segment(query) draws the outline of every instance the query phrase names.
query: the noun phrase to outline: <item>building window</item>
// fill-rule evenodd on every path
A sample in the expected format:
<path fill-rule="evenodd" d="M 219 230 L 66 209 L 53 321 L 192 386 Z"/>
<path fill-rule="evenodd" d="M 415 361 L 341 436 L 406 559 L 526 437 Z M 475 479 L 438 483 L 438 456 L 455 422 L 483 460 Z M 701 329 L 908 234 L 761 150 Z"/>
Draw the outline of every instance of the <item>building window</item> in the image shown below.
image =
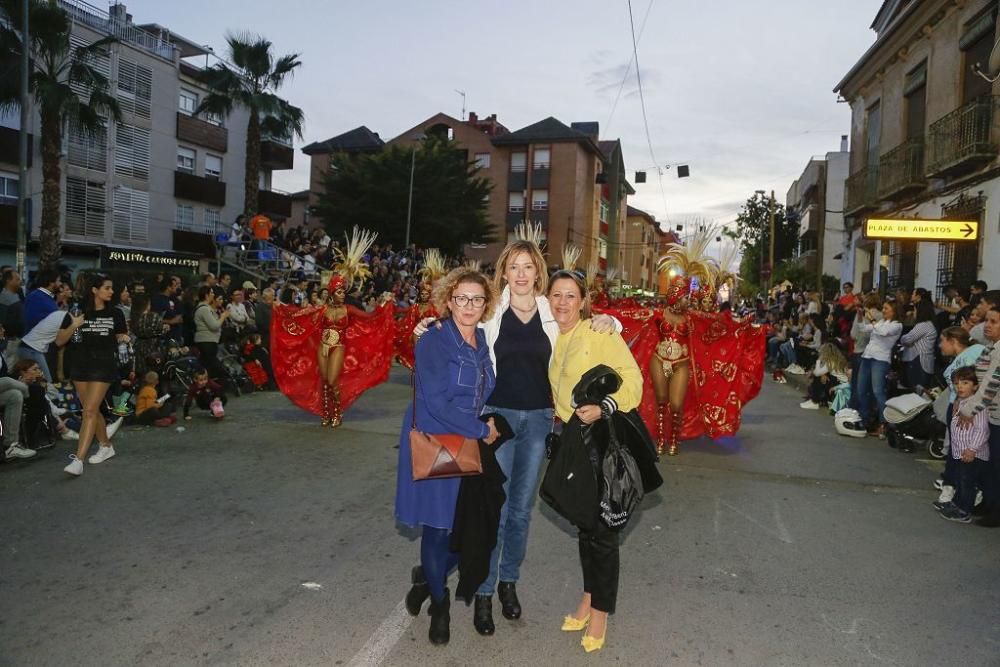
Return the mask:
<path fill-rule="evenodd" d="M 189 116 L 193 116 L 198 106 L 198 97 L 197 93 L 184 89 L 180 89 L 179 96 L 179 110 Z"/>
<path fill-rule="evenodd" d="M 145 243 L 148 238 L 149 200 L 149 193 L 119 185 L 114 188 L 114 202 L 112 218 L 112 231 L 114 240 L 135 243 Z"/>
<path fill-rule="evenodd" d="M 917 259 L 917 242 L 889 241 L 889 248 L 888 287 L 894 289 L 905 289 L 912 290 L 915 286 Z"/>
<path fill-rule="evenodd" d="M 123 111 L 144 119 L 150 119 L 151 105 L 152 71 L 151 69 L 124 59 L 119 60 L 117 94 L 119 105 Z"/>
<path fill-rule="evenodd" d="M 511 172 L 522 172 L 526 171 L 527 165 L 527 152 L 518 152 L 516 153 L 512 153 L 511 158 Z"/>
<path fill-rule="evenodd" d="M 599 239 L 598 244 L 599 258 L 603 260 L 607 259 L 608 246 L 607 242 L 603 239 Z"/>
<path fill-rule="evenodd" d="M 16 205 L 19 194 L 19 176 L 8 173 L 0 173 L 0 204 L 7 205 Z"/>
<path fill-rule="evenodd" d="M 96 131 L 87 133 L 76 121 L 70 121 L 67 136 L 67 160 L 70 165 L 102 172 L 107 172 L 107 129 L 103 126 Z"/>
<path fill-rule="evenodd" d="M 482 169 L 489 169 L 491 164 L 491 154 L 487 152 L 485 153 L 474 153 L 474 161 L 477 168 Z"/>
<path fill-rule="evenodd" d="M 105 241 L 105 224 L 107 203 L 104 183 L 79 178 L 67 177 L 66 182 L 66 201 L 65 234 L 90 238 L 101 241 Z"/>
<path fill-rule="evenodd" d="M 539 211 L 543 211 L 548 210 L 548 190 L 534 190 L 532 194 L 532 210 Z"/>
<path fill-rule="evenodd" d="M 508 208 L 509 212 L 516 213 L 523 212 L 525 204 L 524 195 L 518 192 L 509 192 L 509 203 Z"/>
<path fill-rule="evenodd" d="M 194 174 L 195 170 L 196 152 L 192 149 L 179 146 L 177 150 L 177 170 L 185 173 Z"/>
<path fill-rule="evenodd" d="M 223 119 L 221 115 L 215 113 L 209 112 L 205 112 L 205 120 L 209 123 L 218 127 L 223 127 Z"/>
<path fill-rule="evenodd" d="M 206 154 L 205 161 L 205 176 L 217 179 L 220 179 L 222 174 L 222 158 L 211 154 Z"/>
<path fill-rule="evenodd" d="M 94 69 L 107 80 L 111 80 L 110 54 L 108 50 L 104 49 L 96 49 L 88 52 L 88 55 L 82 60 L 87 64 Z M 79 83 L 74 83 L 69 86 L 80 98 L 85 100 L 89 99 L 90 92 L 86 85 Z M 87 40 L 72 34 L 69 39 L 70 46 L 74 49 L 87 47 L 91 44 L 91 40 Z"/>
<path fill-rule="evenodd" d="M 538 170 L 546 170 L 550 168 L 551 160 L 551 152 L 549 146 L 538 146 L 534 148 L 533 159 L 533 169 Z"/>
<path fill-rule="evenodd" d="M 117 175 L 144 180 L 148 180 L 149 174 L 150 148 L 150 129 L 121 124 L 117 128 L 114 168 Z"/>
<path fill-rule="evenodd" d="M 968 286 L 978 278 L 979 247 L 981 240 L 977 242 L 949 243 L 938 243 L 937 279 L 935 299 L 940 300 L 943 296 L 943 290 L 946 285 Z"/>
<path fill-rule="evenodd" d="M 212 234 L 216 234 L 222 231 L 221 226 L 222 221 L 221 216 L 221 211 L 218 209 L 206 208 L 204 211 L 204 226 L 206 231 Z"/>
<path fill-rule="evenodd" d="M 194 228 L 194 207 L 189 205 L 178 204 L 176 208 L 175 217 L 175 222 L 177 229 L 181 230 L 192 231 Z"/>
<path fill-rule="evenodd" d="M 599 220 L 602 222 L 607 222 L 610 208 L 608 202 L 602 199 L 599 204 Z"/>

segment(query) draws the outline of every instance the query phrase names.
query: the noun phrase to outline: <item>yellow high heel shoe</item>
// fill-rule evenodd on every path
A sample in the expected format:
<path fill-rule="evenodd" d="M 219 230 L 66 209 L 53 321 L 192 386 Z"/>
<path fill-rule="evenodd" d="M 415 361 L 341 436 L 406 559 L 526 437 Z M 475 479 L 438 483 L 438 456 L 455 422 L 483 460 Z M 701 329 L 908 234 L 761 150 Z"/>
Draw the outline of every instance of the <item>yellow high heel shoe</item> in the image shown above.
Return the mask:
<path fill-rule="evenodd" d="M 604 632 L 600 638 L 594 637 L 584 634 L 581 640 L 581 645 L 587 653 L 593 652 L 602 649 L 605 643 L 606 633 L 606 627 Z"/>
<path fill-rule="evenodd" d="M 570 615 L 565 616 L 561 629 L 562 631 L 573 632 L 583 630 L 587 627 L 590 619 L 590 614 L 588 613 L 582 620 Z"/>

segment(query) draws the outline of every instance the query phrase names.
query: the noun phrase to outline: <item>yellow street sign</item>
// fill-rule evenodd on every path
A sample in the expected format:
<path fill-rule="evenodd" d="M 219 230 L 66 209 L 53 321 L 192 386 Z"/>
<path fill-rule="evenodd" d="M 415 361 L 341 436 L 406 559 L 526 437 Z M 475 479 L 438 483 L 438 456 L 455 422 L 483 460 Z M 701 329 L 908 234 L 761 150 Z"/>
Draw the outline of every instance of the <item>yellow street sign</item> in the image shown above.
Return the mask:
<path fill-rule="evenodd" d="M 928 241 L 935 242 L 974 241 L 979 238 L 979 221 L 932 220 L 922 219 L 867 219 L 865 226 L 865 237 L 871 239 Z"/>

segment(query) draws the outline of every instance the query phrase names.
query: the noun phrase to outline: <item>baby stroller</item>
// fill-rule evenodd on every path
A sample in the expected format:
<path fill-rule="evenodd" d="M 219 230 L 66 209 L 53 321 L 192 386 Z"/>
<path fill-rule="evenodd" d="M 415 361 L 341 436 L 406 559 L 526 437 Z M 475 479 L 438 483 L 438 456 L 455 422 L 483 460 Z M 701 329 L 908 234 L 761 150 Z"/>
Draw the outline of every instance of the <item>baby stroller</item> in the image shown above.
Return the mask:
<path fill-rule="evenodd" d="M 942 459 L 946 456 L 945 439 L 946 430 L 943 417 L 938 416 L 940 397 L 944 396 L 942 409 L 947 410 L 947 392 L 940 392 L 929 395 L 910 393 L 897 396 L 886 401 L 883 416 L 886 422 L 886 436 L 889 446 L 911 454 L 918 447 L 926 447 L 929 455 L 936 459 Z"/>
<path fill-rule="evenodd" d="M 219 346 L 218 359 L 226 373 L 225 382 L 231 385 L 237 397 L 245 392 L 249 393 L 255 389 L 254 384 L 243 365 L 236 343 L 227 343 Z"/>

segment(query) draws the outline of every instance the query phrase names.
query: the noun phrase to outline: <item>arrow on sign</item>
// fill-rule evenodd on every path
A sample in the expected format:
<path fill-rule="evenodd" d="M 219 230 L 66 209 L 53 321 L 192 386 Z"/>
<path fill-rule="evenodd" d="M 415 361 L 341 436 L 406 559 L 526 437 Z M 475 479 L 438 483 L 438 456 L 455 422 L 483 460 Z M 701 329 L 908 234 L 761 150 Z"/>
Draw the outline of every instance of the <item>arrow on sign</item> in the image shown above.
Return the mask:
<path fill-rule="evenodd" d="M 963 230 L 963 237 L 967 238 L 975 232 L 974 228 L 969 224 L 967 222 Z"/>

